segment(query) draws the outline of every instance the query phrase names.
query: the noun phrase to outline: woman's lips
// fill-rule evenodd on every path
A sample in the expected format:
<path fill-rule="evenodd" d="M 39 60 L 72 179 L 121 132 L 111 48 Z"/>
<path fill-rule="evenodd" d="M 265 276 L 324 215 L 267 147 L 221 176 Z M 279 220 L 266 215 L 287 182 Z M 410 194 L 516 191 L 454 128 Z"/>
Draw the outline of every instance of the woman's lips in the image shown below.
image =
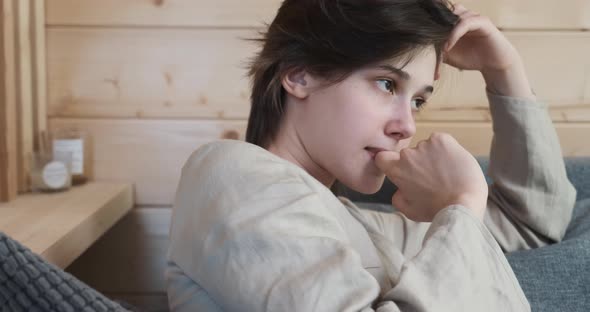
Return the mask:
<path fill-rule="evenodd" d="M 386 151 L 386 149 L 374 147 L 367 147 L 364 149 L 368 152 L 372 159 L 374 159 L 377 154 L 378 153 L 382 151 Z"/>

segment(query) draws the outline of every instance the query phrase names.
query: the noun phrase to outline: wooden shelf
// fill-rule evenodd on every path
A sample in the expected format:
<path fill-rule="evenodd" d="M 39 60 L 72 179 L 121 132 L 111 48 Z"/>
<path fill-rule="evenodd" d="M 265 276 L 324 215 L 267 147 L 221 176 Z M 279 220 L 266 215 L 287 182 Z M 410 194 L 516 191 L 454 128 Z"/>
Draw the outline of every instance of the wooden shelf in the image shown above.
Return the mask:
<path fill-rule="evenodd" d="M 62 268 L 67 267 L 134 206 L 132 184 L 91 182 L 84 185 L 74 187 L 65 192 L 51 193 L 26 194 L 20 196 L 12 202 L 0 204 L 0 231 L 23 244 L 48 261 Z"/>

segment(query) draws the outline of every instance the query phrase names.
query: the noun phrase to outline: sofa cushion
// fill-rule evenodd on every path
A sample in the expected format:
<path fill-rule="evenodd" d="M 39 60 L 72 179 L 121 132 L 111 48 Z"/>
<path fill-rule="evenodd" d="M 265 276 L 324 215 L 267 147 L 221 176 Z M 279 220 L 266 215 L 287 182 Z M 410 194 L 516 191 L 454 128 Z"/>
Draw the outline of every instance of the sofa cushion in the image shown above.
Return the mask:
<path fill-rule="evenodd" d="M 49 263 L 15 240 L 0 231 L 0 303 L 1 311 L 86 311 L 90 312 L 97 311 L 134 311 L 129 306 L 123 307 L 120 302 L 113 301 L 108 298 L 61 269 Z"/>
<path fill-rule="evenodd" d="M 572 221 L 562 242 L 555 244 L 535 249 L 519 251 L 507 254 L 507 258 L 523 290 L 531 305 L 532 311 L 573 312 L 590 311 L 590 198 L 577 202 L 574 211 Z"/>

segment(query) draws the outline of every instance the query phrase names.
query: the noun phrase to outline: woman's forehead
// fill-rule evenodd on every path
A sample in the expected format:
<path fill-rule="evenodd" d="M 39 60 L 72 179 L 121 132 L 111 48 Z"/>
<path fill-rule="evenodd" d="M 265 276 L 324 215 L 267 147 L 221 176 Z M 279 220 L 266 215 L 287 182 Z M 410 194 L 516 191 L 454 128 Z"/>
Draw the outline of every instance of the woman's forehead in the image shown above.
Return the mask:
<path fill-rule="evenodd" d="M 435 75 L 438 68 L 437 60 L 434 50 L 415 54 L 411 59 L 405 58 L 404 60 L 396 59 L 374 63 L 364 68 L 365 71 L 375 71 L 386 74 L 392 74 L 396 77 L 405 81 L 409 81 L 421 83 L 430 83 L 435 79 Z"/>

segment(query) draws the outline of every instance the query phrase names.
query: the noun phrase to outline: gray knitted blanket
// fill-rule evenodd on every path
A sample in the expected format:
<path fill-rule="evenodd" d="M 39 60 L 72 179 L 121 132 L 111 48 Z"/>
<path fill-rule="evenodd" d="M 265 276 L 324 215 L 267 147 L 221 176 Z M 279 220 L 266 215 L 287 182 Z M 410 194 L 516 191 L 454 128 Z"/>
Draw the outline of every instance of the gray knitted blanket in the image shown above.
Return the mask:
<path fill-rule="evenodd" d="M 82 311 L 87 312 L 102 311 L 130 311 L 117 303 L 107 298 L 71 275 L 57 267 L 47 262 L 30 250 L 0 231 L 0 311 L 16 312 L 21 311 L 54 311 L 75 312 Z"/>

